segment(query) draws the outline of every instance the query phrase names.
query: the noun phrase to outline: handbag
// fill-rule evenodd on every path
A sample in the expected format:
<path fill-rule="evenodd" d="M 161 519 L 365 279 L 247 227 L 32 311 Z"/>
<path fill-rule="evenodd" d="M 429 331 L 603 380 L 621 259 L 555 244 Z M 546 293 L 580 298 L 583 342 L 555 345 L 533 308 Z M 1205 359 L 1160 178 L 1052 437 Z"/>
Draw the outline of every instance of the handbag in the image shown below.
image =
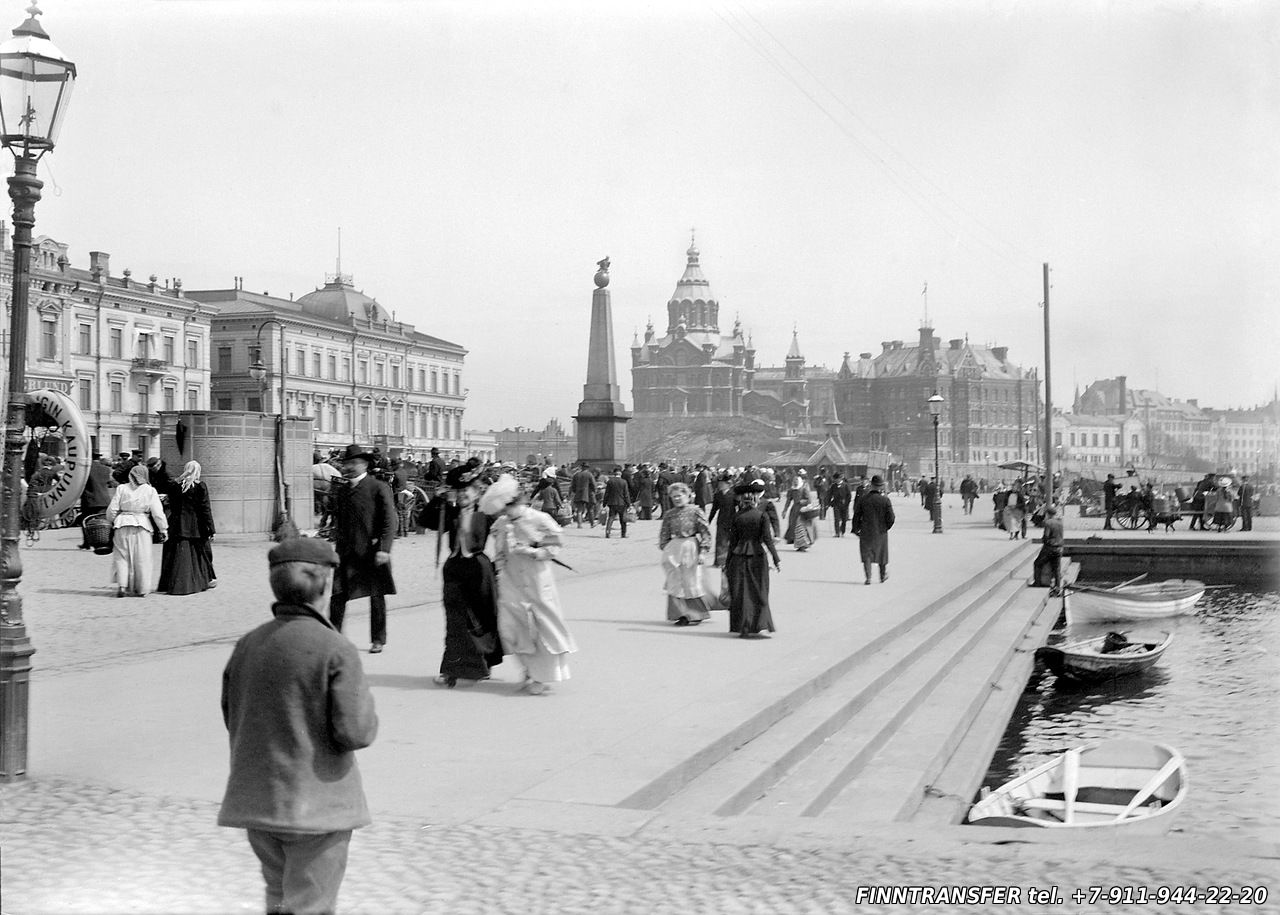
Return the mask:
<path fill-rule="evenodd" d="M 151 535 L 152 543 L 155 544 L 161 544 L 165 542 L 166 534 L 158 530 L 153 530 Z"/>
<path fill-rule="evenodd" d="M 800 516 L 807 520 L 809 520 L 819 516 L 821 509 L 820 505 L 814 502 L 810 502 L 801 506 L 799 510 Z"/>
<path fill-rule="evenodd" d="M 495 632 L 485 630 L 475 616 L 473 612 L 468 609 L 467 618 L 469 634 L 478 652 L 483 655 L 490 655 L 497 649 L 497 636 Z"/>

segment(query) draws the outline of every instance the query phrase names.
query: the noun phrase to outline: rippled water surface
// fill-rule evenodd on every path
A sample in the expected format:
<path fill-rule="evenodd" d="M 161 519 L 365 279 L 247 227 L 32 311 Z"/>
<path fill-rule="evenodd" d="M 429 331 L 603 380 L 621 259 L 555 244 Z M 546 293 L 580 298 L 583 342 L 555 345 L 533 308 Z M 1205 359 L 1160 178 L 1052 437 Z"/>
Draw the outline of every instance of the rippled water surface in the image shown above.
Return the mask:
<path fill-rule="evenodd" d="M 1054 675 L 1038 666 L 1002 739 L 984 784 L 997 787 L 1020 770 L 1044 763 L 1055 753 L 1091 740 L 1118 737 L 1134 737 L 1169 744 L 1182 752 L 1187 762 L 1191 792 L 1170 832 L 1246 840 L 1280 841 L 1280 593 L 1240 588 L 1207 592 L 1193 615 L 1139 623 L 1117 623 L 1072 627 L 1062 635 L 1072 640 L 1113 630 L 1126 632 L 1132 638 L 1171 632 L 1175 639 L 1156 666 L 1137 676 L 1088 687 L 1058 686 Z"/>

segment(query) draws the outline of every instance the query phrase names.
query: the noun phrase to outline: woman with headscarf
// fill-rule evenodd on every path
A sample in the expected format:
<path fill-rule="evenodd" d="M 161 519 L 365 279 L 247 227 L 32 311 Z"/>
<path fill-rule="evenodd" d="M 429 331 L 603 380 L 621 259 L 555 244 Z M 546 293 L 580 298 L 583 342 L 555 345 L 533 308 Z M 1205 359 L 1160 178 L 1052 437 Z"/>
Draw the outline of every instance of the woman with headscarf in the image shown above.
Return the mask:
<path fill-rule="evenodd" d="M 157 531 L 162 542 L 166 537 L 168 526 L 158 492 L 149 484 L 147 466 L 138 464 L 129 471 L 127 482 L 117 487 L 106 513 L 107 521 L 113 526 L 113 564 L 118 597 L 129 595 L 143 597 L 152 589 L 152 534 Z"/>
<path fill-rule="evenodd" d="M 758 506 L 765 486 L 760 480 L 736 487 L 735 491 L 742 500 L 733 518 L 726 572 L 729 583 L 730 600 L 729 609 L 730 631 L 738 633 L 743 638 L 762 637 L 762 630 L 774 631 L 769 600 L 769 560 L 771 556 L 775 570 L 780 571 L 780 561 L 775 547 L 771 523 Z"/>
<path fill-rule="evenodd" d="M 562 542 L 560 525 L 544 513 L 531 509 L 516 480 L 508 474 L 504 474 L 488 488 L 481 500 L 481 510 L 496 518 L 493 530 L 495 547 L 494 560 L 500 574 L 498 580 L 498 629 L 504 652 L 516 655 L 525 668 L 525 677 L 520 689 L 534 695 L 541 695 L 550 689 L 549 684 L 569 679 L 568 656 L 578 648 L 563 619 L 551 566 L 552 560 Z"/>
<path fill-rule="evenodd" d="M 563 500 L 558 488 L 555 468 L 549 467 L 543 473 L 535 487 L 531 499 L 531 504 L 535 509 L 544 513 L 554 519 L 558 519 L 562 511 Z"/>
<path fill-rule="evenodd" d="M 810 512 L 808 506 L 812 499 L 811 491 L 806 482 L 804 471 L 799 470 L 792 482 L 784 506 L 784 512 L 789 512 L 789 522 L 785 538 L 786 542 L 794 544 L 796 552 L 806 551 L 815 539 L 815 526 L 812 519 L 816 512 Z"/>
<path fill-rule="evenodd" d="M 169 522 L 169 537 L 163 549 L 160 579 L 157 590 L 174 595 L 186 595 L 201 592 L 217 585 L 213 568 L 211 543 L 215 530 L 207 487 L 201 480 L 201 465 L 194 460 L 185 465 L 182 475 L 168 484 Z"/>
<path fill-rule="evenodd" d="M 711 532 L 701 509 L 691 503 L 692 493 L 688 485 L 676 482 L 667 487 L 672 508 L 662 515 L 658 545 L 662 552 L 661 564 L 665 575 L 664 589 L 667 594 L 667 619 L 674 621 L 677 627 L 700 623 L 710 617 L 708 602 L 702 579 L 702 562 L 711 545 Z"/>

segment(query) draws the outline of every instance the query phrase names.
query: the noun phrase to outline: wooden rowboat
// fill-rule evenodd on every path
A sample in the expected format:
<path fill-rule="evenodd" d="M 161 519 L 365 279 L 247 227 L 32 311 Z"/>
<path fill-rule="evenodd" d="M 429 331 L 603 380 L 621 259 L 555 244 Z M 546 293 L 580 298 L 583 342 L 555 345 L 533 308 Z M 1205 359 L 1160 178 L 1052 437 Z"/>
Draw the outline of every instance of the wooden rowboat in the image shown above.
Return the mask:
<path fill-rule="evenodd" d="M 1178 751 L 1163 745 L 1128 738 L 1096 742 L 1075 748 L 987 793 L 969 810 L 968 822 L 975 825 L 1032 828 L 1122 828 L 1131 833 L 1162 834 L 1169 828 L 1189 789 L 1184 758 Z"/>
<path fill-rule="evenodd" d="M 1156 663 L 1172 641 L 1172 635 L 1166 632 L 1160 642 L 1131 642 L 1121 633 L 1110 632 L 1105 635 L 1071 642 L 1056 646 L 1045 646 L 1037 649 L 1035 655 L 1059 678 L 1081 683 L 1094 683 L 1142 672 Z"/>
<path fill-rule="evenodd" d="M 1069 588 L 1065 599 L 1067 624 L 1143 620 L 1182 615 L 1191 611 L 1207 589 L 1204 581 L 1173 579 L 1151 584 L 1125 585 L 1110 589 L 1094 588 L 1076 585 Z"/>

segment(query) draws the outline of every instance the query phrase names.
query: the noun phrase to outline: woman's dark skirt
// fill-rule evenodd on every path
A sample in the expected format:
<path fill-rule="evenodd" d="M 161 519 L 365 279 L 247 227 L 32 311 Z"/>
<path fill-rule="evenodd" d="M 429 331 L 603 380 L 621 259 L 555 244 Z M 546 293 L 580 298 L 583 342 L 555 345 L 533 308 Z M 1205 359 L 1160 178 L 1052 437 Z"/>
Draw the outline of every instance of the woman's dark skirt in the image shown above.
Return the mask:
<path fill-rule="evenodd" d="M 440 666 L 441 676 L 465 679 L 487 679 L 491 668 L 503 662 L 503 650 L 497 631 L 497 612 L 495 577 L 492 564 L 486 555 L 478 554 L 472 557 L 452 556 L 447 559 L 442 570 L 442 598 L 446 626 L 444 650 Z"/>
<path fill-rule="evenodd" d="M 729 628 L 731 632 L 753 634 L 766 629 L 771 632 L 775 631 L 769 605 L 769 581 L 768 558 L 765 554 L 753 555 L 730 554 L 728 558 L 725 573 L 728 579 L 730 596 L 729 609 Z"/>
<path fill-rule="evenodd" d="M 175 538 L 166 541 L 163 547 L 160 580 L 157 588 L 158 592 L 174 595 L 188 595 L 208 590 L 210 581 L 214 576 L 210 548 L 207 539 Z"/>

